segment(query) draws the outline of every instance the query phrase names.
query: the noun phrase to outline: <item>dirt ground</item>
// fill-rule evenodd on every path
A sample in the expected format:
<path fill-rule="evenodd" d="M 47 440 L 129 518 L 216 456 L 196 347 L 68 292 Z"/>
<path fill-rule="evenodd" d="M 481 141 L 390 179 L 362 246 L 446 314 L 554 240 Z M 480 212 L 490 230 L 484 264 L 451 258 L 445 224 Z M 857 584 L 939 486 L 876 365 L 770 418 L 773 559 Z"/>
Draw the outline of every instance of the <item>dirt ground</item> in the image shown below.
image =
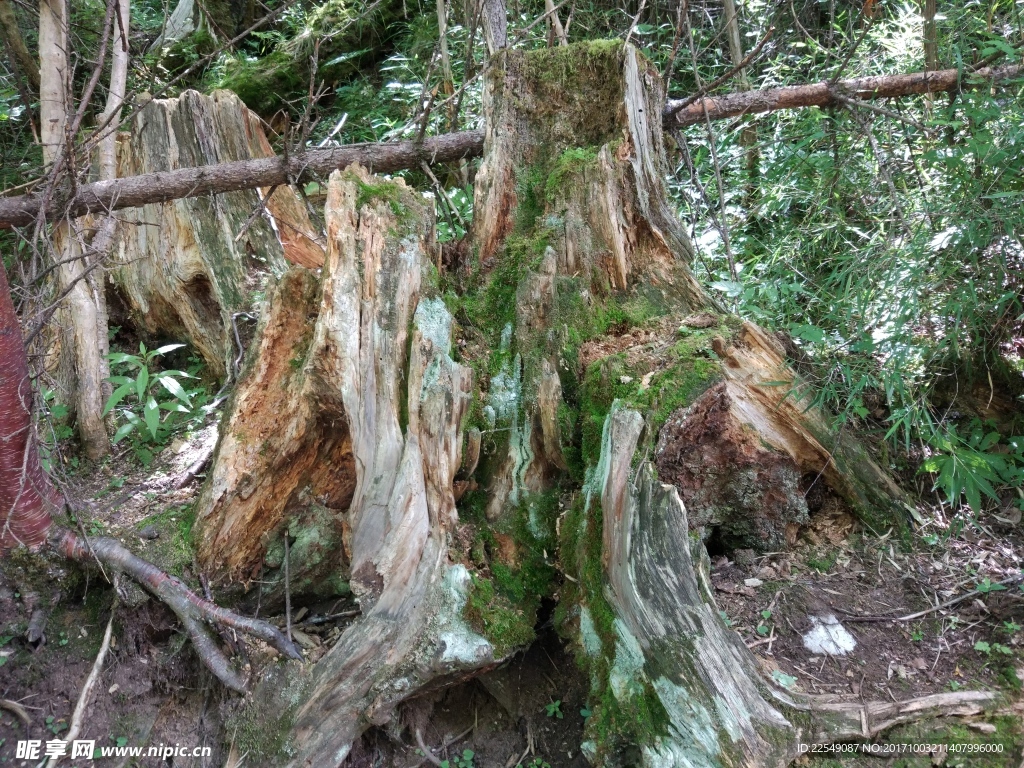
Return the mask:
<path fill-rule="evenodd" d="M 764 665 L 766 674 L 799 692 L 877 700 L 896 699 L 962 689 L 1000 689 L 1017 701 L 1024 676 L 1024 593 L 1018 584 L 1024 562 L 1024 525 L 1012 506 L 964 524 L 937 515 L 914 536 L 912 547 L 894 531 L 871 531 L 856 524 L 838 502 L 826 498 L 792 552 L 758 555 L 745 550 L 719 551 L 711 540 L 712 580 L 720 610 Z M 456 768 L 581 768 L 587 764 L 579 750 L 587 712 L 587 682 L 545 615 L 536 644 L 489 674 L 408 702 L 391 728 L 370 730 L 354 747 L 347 766 L 428 766 L 415 734 L 432 753 Z M 123 588 L 115 612 L 114 641 L 79 738 L 96 740 L 96 747 L 172 745 L 210 747 L 206 757 L 64 759 L 60 765 L 208 767 L 246 764 L 225 724 L 241 699 L 225 691 L 200 664 L 167 610 L 131 586 Z M 0 708 L 0 765 L 38 765 L 14 758 L 18 739 L 55 739 L 65 735 L 79 691 L 90 670 L 114 601 L 114 591 L 101 581 L 58 577 L 51 582 L 64 600 L 47 618 L 45 643 L 30 645 L 24 634 L 39 597 L 21 593 L 9 567 L 0 576 L 0 698 L 17 706 Z M 92 498 L 88 533 L 114 536 L 200 589 L 190 554 L 191 509 L 201 478 L 177 490 L 173 485 L 215 442 L 215 429 L 209 427 L 166 448 L 149 468 L 141 468 L 125 453 L 94 470 L 72 478 L 80 498 Z M 808 756 L 797 762 L 822 768 L 830 766 L 1023 766 L 1020 706 L 1009 703 L 998 716 L 972 722 L 939 723 L 891 732 L 880 740 L 1000 745 L 1001 753 L 873 757 Z M 295 617 L 312 660 L 325 654 L 355 613 L 354 605 L 310 606 Z M 815 652 L 805 647 L 803 636 L 830 615 L 842 624 L 857 645 L 846 655 Z M 265 648 L 250 645 L 250 663 L 257 668 L 272 657 Z"/>

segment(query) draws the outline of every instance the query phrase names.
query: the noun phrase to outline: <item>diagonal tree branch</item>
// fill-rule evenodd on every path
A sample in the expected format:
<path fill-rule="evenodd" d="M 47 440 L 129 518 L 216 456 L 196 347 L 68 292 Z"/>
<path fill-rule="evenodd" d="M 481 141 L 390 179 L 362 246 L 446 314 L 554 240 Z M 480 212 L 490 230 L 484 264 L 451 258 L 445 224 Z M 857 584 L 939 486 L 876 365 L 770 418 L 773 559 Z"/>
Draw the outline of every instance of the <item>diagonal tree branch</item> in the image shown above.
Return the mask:
<path fill-rule="evenodd" d="M 0 198 L 0 229 L 30 225 L 43 210 L 47 219 L 109 211 L 184 198 L 306 181 L 358 162 L 377 173 L 389 173 L 427 163 L 450 162 L 483 154 L 484 131 L 475 130 L 447 134 L 416 141 L 351 145 L 339 148 L 313 150 L 298 155 L 243 161 L 136 176 L 84 185 L 62 199 L 58 195 L 49 203 L 41 193 Z M 680 108 L 677 100 L 666 105 L 663 125 L 668 130 L 702 122 L 777 110 L 836 104 L 846 99 L 862 101 L 945 91 L 1024 76 L 1024 65 L 1006 65 L 964 73 L 958 69 L 850 79 L 833 84 L 822 82 L 700 98 Z"/>

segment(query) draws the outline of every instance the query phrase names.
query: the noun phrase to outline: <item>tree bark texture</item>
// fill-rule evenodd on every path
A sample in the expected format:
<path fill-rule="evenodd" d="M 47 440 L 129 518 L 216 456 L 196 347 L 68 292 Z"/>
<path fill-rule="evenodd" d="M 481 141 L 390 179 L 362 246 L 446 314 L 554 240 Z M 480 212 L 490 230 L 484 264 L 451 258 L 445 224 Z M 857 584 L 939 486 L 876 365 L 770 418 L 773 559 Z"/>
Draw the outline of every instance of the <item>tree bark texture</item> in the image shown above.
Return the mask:
<path fill-rule="evenodd" d="M 493 663 L 496 653 L 489 641 L 472 631 L 461 615 L 471 578 L 464 565 L 453 564 L 448 548 L 457 520 L 453 484 L 461 459 L 464 419 L 471 398 L 472 372 L 451 359 L 451 316 L 437 294 L 432 210 L 401 182 L 382 181 L 355 167 L 330 178 L 327 206 L 328 252 L 320 277 L 294 266 L 269 296 L 259 347 L 253 354 L 223 430 L 211 477 L 199 504 L 196 527 L 201 565 L 229 578 L 251 578 L 263 565 L 264 590 L 280 593 L 284 536 L 289 536 L 293 595 L 321 597 L 349 586 L 359 599 L 363 615 L 309 673 L 304 697 L 287 711 L 294 725 L 293 764 L 340 764 L 354 739 L 371 724 L 387 722 L 398 703 L 430 683 Z"/>
<path fill-rule="evenodd" d="M 282 273 L 288 261 L 316 268 L 323 260 L 323 247 L 300 199 L 286 183 L 271 190 L 263 187 L 202 198 L 185 198 L 131 209 L 120 216 L 113 276 L 135 318 L 148 334 L 188 342 L 219 379 L 230 375 L 237 354 L 232 315 L 246 309 L 247 282 L 251 273 Z M 189 90 L 176 99 L 150 101 L 135 118 L 130 136 L 120 143 L 119 176 L 174 173 L 177 169 L 249 161 L 272 154 L 259 122 L 234 94 L 221 90 L 208 97 Z"/>
<path fill-rule="evenodd" d="M 0 531 L 0 551 L 18 545 L 36 547 L 44 542 L 50 526 L 51 512 L 62 506 L 62 500 L 53 490 L 41 467 L 35 435 L 31 420 L 33 398 L 27 360 L 20 327 L 11 296 L 5 268 L 0 263 L 0 514 L 3 522 Z"/>
<path fill-rule="evenodd" d="M 22 73 L 27 79 L 33 90 L 38 90 L 40 86 L 40 74 L 38 64 L 29 52 L 26 46 L 14 11 L 14 7 L 10 0 L 0 0 L 0 34 Z"/>
<path fill-rule="evenodd" d="M 558 598 L 557 622 L 593 683 L 585 749 L 595 764 L 609 766 L 782 766 L 795 756 L 798 743 L 869 735 L 902 719 L 934 712 L 975 712 L 992 700 L 984 693 L 892 704 L 824 701 L 798 696 L 761 677 L 754 655 L 722 621 L 709 588 L 704 540 L 714 527 L 731 526 L 738 541 L 772 550 L 808 518 L 798 481 L 811 472 L 856 510 L 891 518 L 901 494 L 850 437 L 838 442 L 825 415 L 812 408 L 773 336 L 718 311 L 689 271 L 692 248 L 665 201 L 661 78 L 632 46 L 603 42 L 500 55 L 485 86 L 486 148 L 476 187 L 475 257 L 452 268 L 443 299 L 439 296 L 431 213 L 409 189 L 354 168 L 331 175 L 327 203 L 328 253 L 320 278 L 294 266 L 269 294 L 260 332 L 225 425 L 196 523 L 201 565 L 228 581 L 260 580 L 273 598 L 281 593 L 285 535 L 298 598 L 311 601 L 350 587 L 362 613 L 313 667 L 268 675 L 248 713 L 258 732 L 291 734 L 285 756 L 247 744 L 252 761 L 268 765 L 340 765 L 361 733 L 373 725 L 402 730 L 395 711 L 404 699 L 485 671 L 532 641 L 541 599 Z"/>
<path fill-rule="evenodd" d="M 103 356 L 107 335 L 101 280 L 87 273 L 88 260 L 82 231 L 74 220 L 65 217 L 53 228 L 50 254 L 59 264 L 56 271 L 56 291 L 65 297 L 55 317 L 57 327 L 49 339 L 49 364 L 53 367 L 62 398 L 70 407 L 85 455 L 94 460 L 106 455 L 110 446 L 102 413 L 106 368 Z M 70 107 L 67 101 L 71 88 L 68 58 L 68 32 L 67 9 L 64 0 L 48 0 L 40 5 L 40 136 L 44 163 L 48 166 L 54 163 L 70 145 L 69 137 L 65 136 Z"/>
<path fill-rule="evenodd" d="M 63 204 L 51 204 L 45 213 L 48 218 L 127 208 L 185 198 L 313 180 L 357 162 L 381 174 L 418 166 L 422 163 L 449 162 L 481 155 L 484 145 L 483 132 L 473 130 L 426 138 L 422 143 L 408 142 L 359 145 L 306 152 L 286 158 L 270 158 L 148 174 L 114 181 L 81 185 Z M 681 127 L 697 124 L 708 118 L 714 120 L 785 109 L 832 105 L 835 92 L 865 100 L 947 91 L 1017 77 L 1023 72 L 1020 65 L 984 68 L 966 76 L 957 69 L 843 80 L 830 87 L 826 82 L 704 97 L 682 108 L 683 101 L 668 102 L 663 123 L 666 128 Z M 0 199 L 0 228 L 27 226 L 36 220 L 42 206 L 38 193 Z"/>

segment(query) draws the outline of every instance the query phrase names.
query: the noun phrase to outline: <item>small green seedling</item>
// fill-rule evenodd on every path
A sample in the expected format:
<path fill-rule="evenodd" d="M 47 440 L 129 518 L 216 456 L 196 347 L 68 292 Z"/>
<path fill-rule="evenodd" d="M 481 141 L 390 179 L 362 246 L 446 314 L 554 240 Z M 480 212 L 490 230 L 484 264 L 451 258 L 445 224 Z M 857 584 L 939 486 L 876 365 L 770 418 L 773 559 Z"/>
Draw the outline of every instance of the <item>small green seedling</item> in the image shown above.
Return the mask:
<path fill-rule="evenodd" d="M 774 681 L 781 686 L 787 689 L 791 689 L 797 682 L 797 678 L 794 676 L 786 674 L 779 670 L 774 670 L 772 676 Z"/>
<path fill-rule="evenodd" d="M 450 760 L 445 760 L 440 763 L 441 768 L 475 768 L 474 759 L 475 753 L 471 750 L 465 749 L 461 755 L 455 757 Z"/>
<path fill-rule="evenodd" d="M 985 578 L 977 585 L 976 590 L 981 593 L 984 594 L 997 591 L 1005 590 L 1005 586 L 997 582 L 992 582 L 989 578 Z"/>
<path fill-rule="evenodd" d="M 768 636 L 770 632 L 770 627 L 765 622 L 771 619 L 772 615 L 772 611 L 769 608 L 761 611 L 762 620 L 756 628 L 757 633 L 763 637 Z"/>
<path fill-rule="evenodd" d="M 563 719 L 564 715 L 561 709 L 561 700 L 556 700 L 544 706 L 547 717 L 552 718 Z"/>

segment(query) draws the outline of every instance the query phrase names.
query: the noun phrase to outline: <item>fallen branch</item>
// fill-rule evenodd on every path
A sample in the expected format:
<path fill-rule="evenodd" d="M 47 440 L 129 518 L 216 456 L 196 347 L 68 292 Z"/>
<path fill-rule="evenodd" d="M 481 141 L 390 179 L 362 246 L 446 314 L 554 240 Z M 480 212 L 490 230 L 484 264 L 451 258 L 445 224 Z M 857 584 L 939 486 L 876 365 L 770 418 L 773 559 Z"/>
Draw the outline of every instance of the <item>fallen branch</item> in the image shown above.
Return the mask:
<path fill-rule="evenodd" d="M 334 170 L 358 163 L 376 173 L 389 173 L 427 163 L 447 162 L 480 155 L 483 149 L 483 131 L 464 131 L 425 139 L 421 144 L 413 141 L 350 145 L 344 147 L 311 151 L 295 155 L 240 161 L 135 176 L 83 185 L 65 202 L 55 201 L 46 206 L 46 218 L 77 217 L 88 213 L 107 212 L 154 203 L 247 189 L 306 182 L 327 175 Z M 0 229 L 28 225 L 35 221 L 43 204 L 43 195 L 30 194 L 11 198 L 0 198 Z"/>
<path fill-rule="evenodd" d="M 318 149 L 295 155 L 234 162 L 135 176 L 83 185 L 68 199 L 45 203 L 46 218 L 72 217 L 180 199 L 254 188 L 303 182 L 327 175 L 330 171 L 358 163 L 377 173 L 389 173 L 430 163 L 448 162 L 482 155 L 485 132 L 473 130 L 426 138 L 421 143 L 412 141 L 352 145 L 331 149 Z M 1007 79 L 1024 74 L 1024 65 L 1011 65 L 1000 67 L 987 67 L 967 74 L 956 69 L 851 79 L 832 84 L 825 82 L 703 97 L 689 103 L 687 99 L 667 102 L 662 126 L 669 129 L 692 125 L 699 122 L 786 109 L 836 104 L 838 93 L 847 99 L 868 100 L 937 92 Z M 0 229 L 33 224 L 45 204 L 43 194 L 30 194 L 0 199 Z M 966 74 L 972 81 L 961 79 Z"/>
<path fill-rule="evenodd" d="M 698 92 L 681 100 L 671 102 L 671 106 L 666 105 L 663 115 L 663 122 L 668 123 L 674 115 L 687 106 L 699 100 L 706 94 L 728 81 L 738 74 L 757 58 L 764 46 L 774 33 L 776 27 L 772 26 L 750 52 L 733 68 L 718 78 L 700 88 Z"/>
<path fill-rule="evenodd" d="M 888 621 L 895 622 L 904 622 L 916 620 L 930 614 L 953 606 L 973 597 L 983 594 L 988 594 L 994 591 L 1000 591 L 995 587 L 1005 587 L 1022 579 L 1022 575 L 1018 574 L 996 583 L 985 589 L 976 589 L 940 604 L 918 612 L 899 617 L 881 616 L 860 616 L 852 615 L 846 620 L 857 623 L 880 622 Z"/>
<path fill-rule="evenodd" d="M 16 716 L 23 724 L 27 731 L 31 726 L 31 719 L 26 709 L 18 703 L 14 701 L 5 699 L 0 699 L 0 709 L 7 710 Z"/>
<path fill-rule="evenodd" d="M 947 91 L 957 87 L 971 87 L 975 83 L 962 80 L 965 75 L 980 82 L 989 83 L 1018 76 L 1024 73 L 1024 65 L 1009 65 L 1000 67 L 987 67 L 967 74 L 956 69 L 896 75 L 866 77 L 839 81 L 833 84 L 826 81 L 816 83 L 774 88 L 706 97 L 682 107 L 677 106 L 687 100 L 669 101 L 664 112 L 668 117 L 665 127 L 696 125 L 705 120 L 705 109 L 710 120 L 723 119 L 749 114 L 814 106 L 827 106 L 834 103 L 836 92 L 852 99 L 868 100 Z"/>

